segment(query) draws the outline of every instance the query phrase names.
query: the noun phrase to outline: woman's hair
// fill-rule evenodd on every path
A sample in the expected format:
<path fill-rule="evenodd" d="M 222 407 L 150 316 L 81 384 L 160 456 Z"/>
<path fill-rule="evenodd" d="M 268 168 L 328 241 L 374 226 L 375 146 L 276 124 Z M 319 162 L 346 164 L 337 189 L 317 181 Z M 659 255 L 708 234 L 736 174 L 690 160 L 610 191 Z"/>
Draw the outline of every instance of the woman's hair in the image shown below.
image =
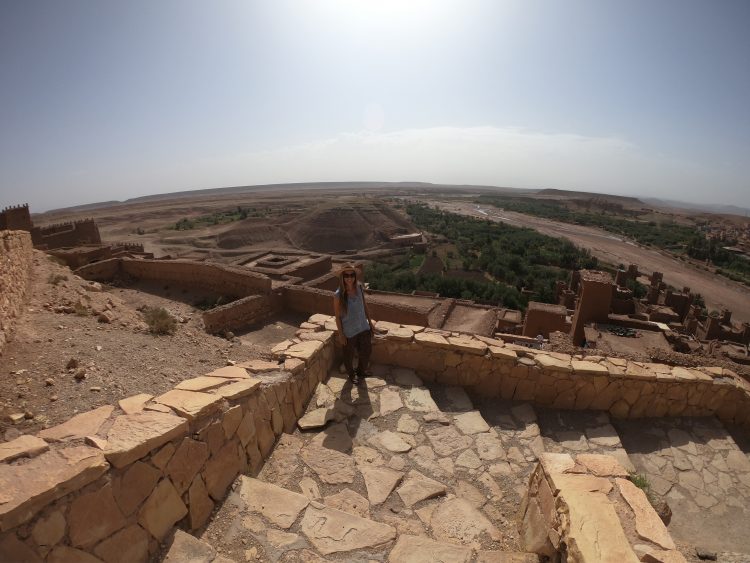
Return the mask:
<path fill-rule="evenodd" d="M 340 271 L 338 281 L 338 296 L 339 302 L 341 309 L 341 316 L 343 317 L 348 314 L 348 302 L 346 290 L 346 286 L 344 280 L 344 274 L 350 272 L 355 273 L 355 289 L 357 286 L 356 269 L 347 267 Z"/>

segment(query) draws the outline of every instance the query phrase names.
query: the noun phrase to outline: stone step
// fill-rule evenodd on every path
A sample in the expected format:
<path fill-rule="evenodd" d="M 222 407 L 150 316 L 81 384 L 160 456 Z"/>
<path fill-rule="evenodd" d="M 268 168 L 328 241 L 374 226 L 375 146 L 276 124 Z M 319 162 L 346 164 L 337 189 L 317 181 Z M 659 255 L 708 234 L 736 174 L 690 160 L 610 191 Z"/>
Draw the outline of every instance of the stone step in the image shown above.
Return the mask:
<path fill-rule="evenodd" d="M 635 471 L 635 467 L 623 446 L 618 431 L 612 423 L 608 413 L 603 411 L 580 411 L 540 408 L 538 409 L 540 429 L 546 451 L 554 453 L 566 453 L 574 455 L 582 453 L 589 453 L 610 455 L 616 458 L 624 468 L 631 472 Z"/>

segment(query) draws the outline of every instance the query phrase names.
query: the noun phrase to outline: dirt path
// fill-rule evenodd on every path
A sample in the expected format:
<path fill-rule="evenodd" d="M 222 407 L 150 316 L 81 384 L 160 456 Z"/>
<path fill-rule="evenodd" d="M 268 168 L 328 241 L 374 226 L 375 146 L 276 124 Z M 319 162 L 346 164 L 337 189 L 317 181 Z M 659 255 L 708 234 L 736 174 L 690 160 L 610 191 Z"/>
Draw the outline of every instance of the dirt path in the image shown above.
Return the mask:
<path fill-rule="evenodd" d="M 725 307 L 733 312 L 733 320 L 750 322 L 750 290 L 737 283 L 696 268 L 658 251 L 641 247 L 605 231 L 594 228 L 557 222 L 513 212 L 505 211 L 490 207 L 479 207 L 475 204 L 462 202 L 432 202 L 433 204 L 446 211 L 479 218 L 487 218 L 512 225 L 532 228 L 544 234 L 555 237 L 565 237 L 578 246 L 590 250 L 592 254 L 601 260 L 613 264 L 637 264 L 641 272 L 648 274 L 654 271 L 662 272 L 666 283 L 678 288 L 687 287 L 703 296 L 708 310 L 720 310 Z"/>

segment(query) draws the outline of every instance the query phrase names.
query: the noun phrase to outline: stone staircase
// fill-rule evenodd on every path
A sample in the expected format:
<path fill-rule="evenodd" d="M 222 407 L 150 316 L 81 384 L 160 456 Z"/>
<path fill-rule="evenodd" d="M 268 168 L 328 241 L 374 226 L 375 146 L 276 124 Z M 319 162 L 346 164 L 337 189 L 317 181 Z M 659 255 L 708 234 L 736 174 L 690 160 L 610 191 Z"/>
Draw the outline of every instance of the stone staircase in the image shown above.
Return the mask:
<path fill-rule="evenodd" d="M 527 404 L 493 401 L 475 406 L 461 387 L 426 387 L 412 370 L 374 365 L 373 375 L 358 387 L 352 387 L 340 373 L 331 373 L 326 383 L 319 385 L 294 434 L 283 434 L 258 476 L 242 475 L 235 483 L 233 490 L 199 538 L 218 556 L 240 563 L 247 561 L 316 562 L 320 561 L 463 562 L 539 562 L 538 555 L 523 553 L 516 521 L 528 478 L 543 444 L 534 410 Z M 195 559 L 209 563 L 218 559 Z"/>

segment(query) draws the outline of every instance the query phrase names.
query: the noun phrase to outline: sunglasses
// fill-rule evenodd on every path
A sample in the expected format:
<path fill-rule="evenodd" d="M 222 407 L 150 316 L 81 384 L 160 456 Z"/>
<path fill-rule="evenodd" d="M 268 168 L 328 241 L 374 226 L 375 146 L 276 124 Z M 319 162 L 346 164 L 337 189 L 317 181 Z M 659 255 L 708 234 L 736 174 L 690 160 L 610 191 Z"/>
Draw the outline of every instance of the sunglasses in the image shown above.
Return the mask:
<path fill-rule="evenodd" d="M 346 278 L 355 278 L 356 276 L 356 274 L 352 273 L 346 273 L 341 277 Z"/>

